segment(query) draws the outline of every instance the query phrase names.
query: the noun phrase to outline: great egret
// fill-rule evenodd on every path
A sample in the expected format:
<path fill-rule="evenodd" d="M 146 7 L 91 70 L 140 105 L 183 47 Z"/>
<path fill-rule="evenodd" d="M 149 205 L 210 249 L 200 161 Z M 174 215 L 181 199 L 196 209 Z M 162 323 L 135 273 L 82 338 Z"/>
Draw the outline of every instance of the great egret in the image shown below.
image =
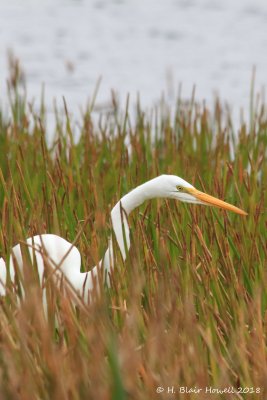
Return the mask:
<path fill-rule="evenodd" d="M 126 254 L 130 247 L 130 234 L 127 216 L 137 207 L 141 205 L 144 201 L 156 198 L 163 198 L 174 199 L 189 203 L 197 204 L 210 205 L 235 212 L 241 215 L 248 215 L 244 211 L 230 204 L 202 192 L 198 190 L 180 177 L 172 175 L 161 175 L 137 187 L 121 198 L 111 211 L 111 216 L 112 224 L 115 235 L 123 260 L 126 260 Z M 77 292 L 87 300 L 94 283 L 94 278 L 99 279 L 99 270 L 104 267 L 106 277 L 113 266 L 113 247 L 111 238 L 102 261 L 89 272 L 80 272 L 81 262 L 81 256 L 77 248 L 63 238 L 53 234 L 40 234 L 26 240 L 29 247 L 29 253 L 33 262 L 34 256 L 35 258 L 40 280 L 42 282 L 44 270 L 44 254 L 46 254 L 51 262 L 52 267 L 59 266 L 58 268 L 72 285 Z M 23 265 L 23 260 L 20 243 L 12 248 L 9 264 L 9 269 L 11 281 L 15 282 L 15 274 L 14 261 L 22 271 Z M 1 257 L 0 262 L 0 294 L 5 295 L 5 288 L 7 276 L 6 263 Z"/>

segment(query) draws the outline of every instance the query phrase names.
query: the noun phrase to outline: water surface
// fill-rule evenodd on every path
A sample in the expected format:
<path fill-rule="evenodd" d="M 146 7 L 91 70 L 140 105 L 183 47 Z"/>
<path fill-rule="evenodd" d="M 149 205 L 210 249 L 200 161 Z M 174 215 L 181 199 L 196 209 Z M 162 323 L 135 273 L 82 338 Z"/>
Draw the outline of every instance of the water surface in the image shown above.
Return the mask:
<path fill-rule="evenodd" d="M 46 101 L 50 108 L 55 97 L 60 104 L 64 94 L 70 109 L 78 111 L 79 107 L 91 96 L 97 80 L 102 75 L 102 81 L 97 101 L 100 105 L 109 102 L 111 89 L 116 90 L 123 105 L 128 92 L 133 102 L 139 92 L 144 105 L 151 106 L 159 100 L 163 91 L 168 101 L 173 102 L 181 82 L 183 98 L 190 97 L 193 85 L 196 85 L 196 97 L 200 100 L 205 99 L 210 103 L 216 93 L 236 110 L 243 106 L 248 112 L 250 85 L 253 64 L 256 66 L 256 86 L 259 90 L 267 86 L 267 2 L 262 0 L 198 0 L 167 0 L 163 1 L 147 0 L 96 0 L 92 1 L 74 0 L 37 0 L 16 0 L 8 1 L 0 0 L 0 77 L 1 101 L 5 101 L 5 91 L 7 72 L 6 49 L 12 49 L 15 55 L 20 58 L 27 80 L 28 98 L 40 97 L 41 84 L 45 83 Z"/>

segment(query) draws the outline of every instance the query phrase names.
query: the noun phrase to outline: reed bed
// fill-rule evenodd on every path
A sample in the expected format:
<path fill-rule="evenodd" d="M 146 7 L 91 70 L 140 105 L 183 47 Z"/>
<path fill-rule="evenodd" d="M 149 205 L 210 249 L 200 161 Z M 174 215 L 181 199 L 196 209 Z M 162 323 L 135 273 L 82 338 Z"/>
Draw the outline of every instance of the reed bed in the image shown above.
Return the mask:
<path fill-rule="evenodd" d="M 73 124 L 66 103 L 64 115 L 55 110 L 55 136 L 47 138 L 45 105 L 42 101 L 39 113 L 27 102 L 16 69 L 10 83 L 10 118 L 0 112 L 0 222 L 0 242 L 1 256 L 8 260 L 13 245 L 37 233 L 55 233 L 76 244 L 82 255 L 82 270 L 89 270 L 102 257 L 111 233 L 110 210 L 122 195 L 143 182 L 162 173 L 177 174 L 208 193 L 235 204 L 248 212 L 247 218 L 204 206 L 190 206 L 170 200 L 155 200 L 144 204 L 130 216 L 132 245 L 127 260 L 123 262 L 116 248 L 116 267 L 111 277 L 111 288 L 104 287 L 92 303 L 75 305 L 72 290 L 55 287 L 50 280 L 47 285 L 47 311 L 43 308 L 41 287 L 31 265 L 25 277 L 19 275 L 15 289 L 9 284 L 7 295 L 0 300 L 0 397 L 4 399 L 96 399 L 101 400 L 146 399 L 266 399 L 267 385 L 266 337 L 267 331 L 267 234 L 266 193 L 267 171 L 267 119 L 263 108 L 252 106 L 250 123 L 234 128 L 227 112 L 218 101 L 210 111 L 205 106 L 179 99 L 174 114 L 161 107 L 148 114 L 137 105 L 135 121 L 130 120 L 127 110 L 122 114 L 114 101 L 112 111 L 98 119 L 93 117 L 93 104 L 89 106 L 81 118 L 77 135 L 73 135 Z M 21 299 L 21 286 L 26 294 Z"/>

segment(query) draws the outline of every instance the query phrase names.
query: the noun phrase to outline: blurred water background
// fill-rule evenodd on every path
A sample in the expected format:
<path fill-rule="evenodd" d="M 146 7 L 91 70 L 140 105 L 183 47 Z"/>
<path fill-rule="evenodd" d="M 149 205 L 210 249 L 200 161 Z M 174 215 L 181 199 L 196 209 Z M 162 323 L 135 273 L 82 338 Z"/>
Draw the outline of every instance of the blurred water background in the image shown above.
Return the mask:
<path fill-rule="evenodd" d="M 57 98 L 57 103 L 62 107 L 62 96 L 64 95 L 70 110 L 79 116 L 79 109 L 91 97 L 98 78 L 102 77 L 96 105 L 104 109 L 110 102 L 112 89 L 116 92 L 121 104 L 125 104 L 127 92 L 133 105 L 139 92 L 143 107 L 150 107 L 159 102 L 163 92 L 166 100 L 170 104 L 174 103 L 178 90 L 179 84 L 182 84 L 182 97 L 186 99 L 191 97 L 192 89 L 196 84 L 196 99 L 211 103 L 216 95 L 229 104 L 236 116 L 242 107 L 246 113 L 249 109 L 250 85 L 253 66 L 256 66 L 256 90 L 264 92 L 267 82 L 267 2 L 263 0 L 133 0 L 37 0 L 0 0 L 0 98 L 2 105 L 6 104 L 7 52 L 9 48 L 20 60 L 27 80 L 27 96 L 29 101 L 40 98 L 42 84 L 45 84 L 45 98 L 49 111 L 53 112 L 53 100 Z"/>

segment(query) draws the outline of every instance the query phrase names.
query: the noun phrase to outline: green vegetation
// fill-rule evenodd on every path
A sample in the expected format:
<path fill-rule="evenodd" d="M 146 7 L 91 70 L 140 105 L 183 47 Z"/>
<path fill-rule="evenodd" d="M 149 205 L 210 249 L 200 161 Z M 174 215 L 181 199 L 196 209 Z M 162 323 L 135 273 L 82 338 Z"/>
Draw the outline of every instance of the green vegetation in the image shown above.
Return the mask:
<path fill-rule="evenodd" d="M 201 206 L 189 206 L 174 201 L 156 200 L 145 204 L 130 216 L 132 245 L 126 262 L 122 262 L 117 248 L 111 288 L 103 288 L 102 295 L 91 304 L 72 305 L 72 292 L 60 290 L 48 279 L 48 309 L 46 318 L 42 304 L 42 295 L 34 273 L 19 277 L 16 288 L 9 286 L 8 295 L 0 301 L 0 397 L 6 399 L 113 399 L 199 399 L 218 398 L 227 400 L 240 398 L 265 399 L 267 391 L 266 335 L 267 331 L 267 220 L 266 215 L 267 149 L 267 119 L 262 108 L 252 109 L 249 127 L 244 124 L 235 131 L 230 118 L 217 102 L 213 112 L 192 102 L 188 104 L 179 99 L 174 116 L 159 110 L 147 115 L 137 106 L 136 122 L 130 120 L 126 114 L 121 116 L 115 104 L 113 112 L 96 123 L 89 107 L 80 124 L 78 139 L 73 137 L 73 126 L 66 107 L 63 117 L 55 112 L 56 127 L 54 138 L 47 145 L 46 112 L 43 102 L 37 115 L 22 94 L 17 70 L 10 82 L 10 118 L 0 113 L 0 254 L 7 260 L 11 246 L 37 233 L 52 232 L 75 242 L 83 257 L 83 269 L 88 270 L 102 257 L 111 231 L 110 210 L 122 195 L 143 182 L 162 173 L 177 174 L 208 193 L 234 204 L 248 212 L 248 217 Z M 260 388 L 260 392 L 248 395 L 225 394 L 217 396 L 205 393 L 205 387 L 216 388 Z M 199 394 L 178 394 L 181 386 L 204 388 Z M 20 284 L 25 288 L 25 300 L 19 307 Z M 167 393 L 168 387 L 176 389 L 176 394 Z M 157 386 L 165 388 L 165 392 L 156 393 Z"/>

